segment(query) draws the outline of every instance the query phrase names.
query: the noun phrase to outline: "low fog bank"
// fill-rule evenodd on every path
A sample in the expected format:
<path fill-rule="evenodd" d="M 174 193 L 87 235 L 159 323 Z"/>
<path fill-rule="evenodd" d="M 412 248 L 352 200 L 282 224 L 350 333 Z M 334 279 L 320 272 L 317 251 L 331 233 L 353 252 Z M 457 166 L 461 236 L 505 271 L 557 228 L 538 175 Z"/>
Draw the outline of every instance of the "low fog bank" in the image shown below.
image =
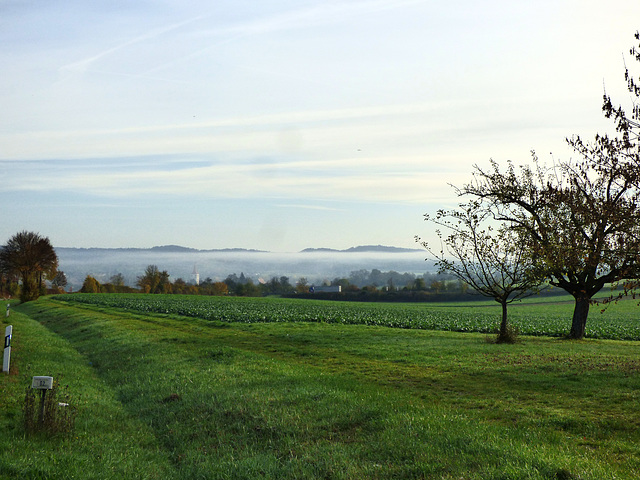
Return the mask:
<path fill-rule="evenodd" d="M 426 253 L 421 251 L 401 252 L 315 252 L 279 253 L 248 251 L 206 251 L 162 252 L 151 250 L 127 250 L 58 248 L 56 252 L 59 259 L 59 269 L 65 273 L 69 284 L 76 292 L 81 286 L 86 276 L 91 275 L 102 283 L 107 283 L 113 275 L 120 274 L 124 276 L 126 285 L 135 286 L 137 277 L 143 275 L 147 265 L 156 265 L 160 271 L 165 270 L 170 274 L 172 282 L 180 278 L 190 283 L 195 266 L 202 282 L 206 278 L 221 282 L 230 275 L 242 273 L 257 282 L 260 278 L 267 281 L 273 277 L 287 276 L 293 284 L 301 277 L 306 277 L 310 284 L 319 284 L 326 280 L 347 277 L 353 271 L 374 269 L 419 275 L 435 272 L 433 262 L 425 261 Z"/>

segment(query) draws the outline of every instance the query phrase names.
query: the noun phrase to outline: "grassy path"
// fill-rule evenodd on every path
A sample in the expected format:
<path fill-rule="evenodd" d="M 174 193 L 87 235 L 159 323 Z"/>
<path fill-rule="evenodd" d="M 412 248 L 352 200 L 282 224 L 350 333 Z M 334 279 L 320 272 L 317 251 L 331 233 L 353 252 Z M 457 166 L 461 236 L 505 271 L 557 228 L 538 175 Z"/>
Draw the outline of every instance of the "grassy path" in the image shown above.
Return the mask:
<path fill-rule="evenodd" d="M 71 306 L 45 299 L 16 308 L 14 328 L 18 371 L 1 380 L 2 398 L 14 399 L 1 418 L 4 444 L 0 458 L 0 473 L 9 478 L 296 478 L 572 479 L 640 478 L 640 416 L 637 412 L 640 389 L 639 343 L 601 341 L 569 342 L 541 337 L 529 338 L 517 346 L 487 344 L 483 335 L 311 323 L 228 324 L 169 316 L 138 315 L 113 309 Z M 54 439 L 25 437 L 18 423 L 20 398 L 32 375 L 49 374 L 62 377 L 79 400 L 79 416 L 73 437 Z M 64 464 L 45 465 L 52 458 L 64 458 Z"/>
<path fill-rule="evenodd" d="M 167 459 L 151 428 L 130 414 L 115 397 L 113 391 L 69 342 L 20 312 L 14 307 L 11 315 L 3 325 L 13 324 L 13 331 L 10 374 L 0 378 L 0 479 L 111 479 L 116 478 L 139 479 L 158 479 L 171 478 L 178 473 Z M 75 428 L 72 434 L 51 439 L 41 435 L 26 436 L 22 424 L 22 412 L 26 387 L 31 385 L 31 378 L 36 375 L 52 376 L 63 385 L 69 384 L 68 390 L 78 409 Z"/>

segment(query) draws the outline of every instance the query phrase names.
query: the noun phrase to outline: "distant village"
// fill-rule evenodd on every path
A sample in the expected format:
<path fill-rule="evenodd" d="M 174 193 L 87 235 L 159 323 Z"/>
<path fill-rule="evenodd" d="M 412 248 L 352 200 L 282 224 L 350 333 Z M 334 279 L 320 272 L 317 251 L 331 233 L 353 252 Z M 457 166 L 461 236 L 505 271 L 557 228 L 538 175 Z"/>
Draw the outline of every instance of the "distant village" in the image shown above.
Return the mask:
<path fill-rule="evenodd" d="M 115 274 L 106 282 L 102 283 L 92 276 L 87 275 L 79 292 L 84 293 L 132 293 L 208 295 L 261 296 L 273 295 L 322 298 L 374 300 L 379 297 L 389 300 L 394 295 L 403 301 L 436 299 L 445 296 L 459 296 L 469 293 L 468 286 L 449 275 L 426 273 L 419 276 L 411 273 L 401 273 L 394 271 L 381 271 L 377 269 L 352 271 L 348 277 L 336 278 L 316 284 L 310 282 L 304 277 L 299 278 L 293 284 L 287 276 L 273 276 L 269 280 L 259 277 L 254 279 L 242 273 L 228 275 L 223 281 L 215 281 L 209 277 L 201 280 L 197 265 L 194 265 L 188 279 L 179 278 L 172 280 L 168 271 L 160 269 L 154 265 L 149 265 L 137 279 L 135 286 L 126 285 L 122 273 Z M 66 285 L 57 284 L 53 287 L 63 290 Z"/>

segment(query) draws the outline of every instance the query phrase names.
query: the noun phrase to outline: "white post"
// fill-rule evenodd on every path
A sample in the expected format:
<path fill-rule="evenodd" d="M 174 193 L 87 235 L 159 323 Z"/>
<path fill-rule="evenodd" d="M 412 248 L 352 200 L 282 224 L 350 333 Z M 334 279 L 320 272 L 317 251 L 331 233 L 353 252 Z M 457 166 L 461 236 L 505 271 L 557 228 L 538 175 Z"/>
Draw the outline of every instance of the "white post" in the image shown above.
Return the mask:
<path fill-rule="evenodd" d="M 6 317 L 8 318 L 10 314 L 10 305 L 11 304 L 7 303 L 6 308 Z"/>
<path fill-rule="evenodd" d="M 5 328 L 4 354 L 3 359 L 3 372 L 9 373 L 10 356 L 11 348 L 12 326 L 10 325 Z"/>

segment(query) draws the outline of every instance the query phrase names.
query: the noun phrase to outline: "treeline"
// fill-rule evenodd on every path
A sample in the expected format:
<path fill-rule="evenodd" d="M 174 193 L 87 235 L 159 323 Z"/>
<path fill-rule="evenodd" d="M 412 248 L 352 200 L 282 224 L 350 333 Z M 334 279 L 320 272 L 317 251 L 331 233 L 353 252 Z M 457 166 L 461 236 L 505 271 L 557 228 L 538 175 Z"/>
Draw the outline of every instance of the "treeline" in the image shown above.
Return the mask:
<path fill-rule="evenodd" d="M 426 273 L 420 276 L 410 273 L 401 273 L 394 271 L 383 272 L 377 269 L 352 271 L 348 277 L 339 277 L 321 282 L 319 286 L 327 286 L 340 287 L 341 292 L 336 294 L 312 293 L 312 286 L 306 278 L 299 278 L 294 285 L 287 276 L 275 276 L 268 280 L 259 279 L 255 280 L 243 274 L 231 274 L 223 281 L 217 281 L 207 278 L 198 284 L 179 278 L 172 282 L 167 270 L 161 270 L 155 265 L 149 265 L 142 276 L 137 277 L 136 287 L 126 286 L 123 274 L 119 273 L 111 277 L 109 282 L 101 283 L 93 276 L 87 274 L 80 292 L 85 293 L 149 293 L 156 294 L 227 295 L 252 297 L 273 295 L 305 297 L 368 300 L 393 300 L 394 298 L 418 301 L 422 301 L 465 296 L 468 292 L 468 286 L 449 275 Z"/>
<path fill-rule="evenodd" d="M 230 275 L 223 281 L 217 281 L 207 278 L 198 284 L 179 278 L 172 282 L 169 273 L 165 270 L 160 271 L 156 265 L 149 265 L 142 276 L 137 277 L 136 287 L 126 286 L 124 280 L 124 276 L 120 274 L 113 275 L 107 283 L 101 283 L 93 276 L 87 274 L 80 292 L 85 293 L 137 293 L 170 294 L 205 295 L 222 296 L 226 295 L 245 296 L 283 295 L 294 292 L 296 287 L 291 285 L 287 276 L 273 277 L 269 282 L 255 282 L 250 278 L 245 277 L 242 272 L 239 277 L 235 274 Z"/>
<path fill-rule="evenodd" d="M 385 272 L 375 269 L 369 270 L 362 269 L 350 272 L 349 276 L 345 278 L 337 278 L 329 282 L 325 281 L 324 285 L 348 287 L 357 287 L 361 289 L 368 287 L 385 288 L 388 290 L 394 290 L 403 289 L 424 291 L 429 290 L 433 290 L 439 293 L 443 291 L 453 291 L 457 289 L 466 288 L 450 274 L 425 273 L 419 276 L 412 273 L 400 273 L 392 270 Z"/>
<path fill-rule="evenodd" d="M 374 269 L 370 271 L 364 270 L 353 271 L 348 278 L 336 278 L 329 282 L 325 281 L 322 286 L 340 287 L 340 292 L 311 291 L 299 291 L 294 295 L 300 298 L 308 298 L 332 300 L 402 302 L 453 301 L 474 299 L 467 284 L 456 279 L 452 275 L 425 273 L 420 276 L 410 273 L 401 273 L 393 271 L 384 272 Z"/>

